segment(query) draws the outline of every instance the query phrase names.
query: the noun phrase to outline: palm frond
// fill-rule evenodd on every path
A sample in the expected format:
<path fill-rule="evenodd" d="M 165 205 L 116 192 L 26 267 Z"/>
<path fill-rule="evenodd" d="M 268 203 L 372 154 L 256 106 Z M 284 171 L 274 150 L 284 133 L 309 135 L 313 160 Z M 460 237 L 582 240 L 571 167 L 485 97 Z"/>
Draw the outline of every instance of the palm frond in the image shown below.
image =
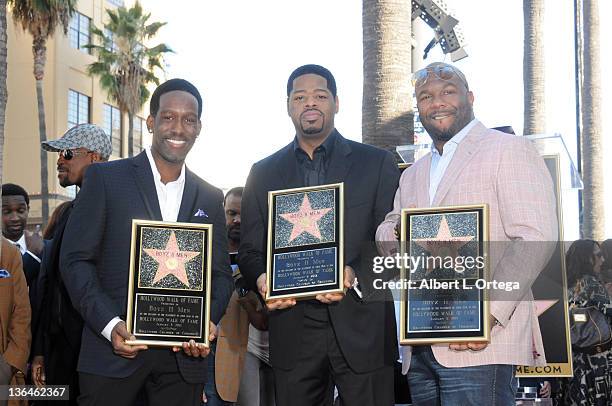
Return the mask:
<path fill-rule="evenodd" d="M 89 65 L 88 74 L 99 77 L 100 83 L 111 99 L 115 101 L 123 111 L 136 112 L 148 99 L 149 93 L 146 87 L 149 83 L 159 84 L 159 80 L 156 75 L 156 71 L 163 71 L 162 62 L 164 53 L 173 52 L 167 45 L 162 43 L 151 47 L 144 45 L 146 39 L 152 38 L 166 23 L 158 22 L 147 24 L 150 14 L 144 13 L 141 4 L 137 1 L 134 6 L 128 9 L 123 6 L 113 10 L 107 10 L 108 20 L 104 27 L 110 34 L 95 27 L 92 30 L 93 35 L 98 38 L 99 44 L 87 46 L 97 57 L 97 61 Z"/>

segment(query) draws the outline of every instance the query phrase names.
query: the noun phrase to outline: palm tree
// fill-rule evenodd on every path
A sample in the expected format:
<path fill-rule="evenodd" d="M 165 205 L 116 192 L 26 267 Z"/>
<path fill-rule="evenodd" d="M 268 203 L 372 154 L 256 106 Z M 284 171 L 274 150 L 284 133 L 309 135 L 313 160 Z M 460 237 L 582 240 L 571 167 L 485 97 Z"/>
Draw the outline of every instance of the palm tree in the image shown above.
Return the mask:
<path fill-rule="evenodd" d="M 8 94 L 6 82 L 7 76 L 7 33 L 6 10 L 6 0 L 0 0 L 0 195 L 1 193 L 3 160 L 4 135 L 5 115 Z M 1 254 L 1 243 L 0 245 L 0 256 Z"/>
<path fill-rule="evenodd" d="M 544 41 L 543 31 L 544 7 L 545 0 L 523 0 L 524 26 L 524 49 L 523 72 L 524 94 L 524 124 L 523 134 L 541 134 L 545 132 L 545 87 L 544 64 L 544 53 L 543 49 Z"/>
<path fill-rule="evenodd" d="M 603 165 L 603 146 L 601 120 L 601 85 L 600 66 L 599 15 L 598 0 L 583 0 L 583 74 L 582 97 L 582 174 L 584 183 L 583 198 L 583 237 L 601 241 L 605 238 L 604 178 Z"/>
<path fill-rule="evenodd" d="M 152 47 L 146 45 L 147 41 L 154 37 L 160 28 L 166 24 L 161 22 L 148 23 L 150 13 L 144 14 L 140 3 L 136 2 L 132 8 L 119 7 L 115 10 L 107 9 L 108 21 L 104 26 L 104 31 L 94 27 L 92 31 L 93 35 L 98 38 L 99 43 L 87 46 L 97 55 L 98 60 L 88 66 L 88 74 L 99 77 L 102 88 L 106 90 L 112 100 L 117 103 L 122 116 L 128 114 L 128 155 L 133 157 L 133 122 L 134 114 L 140 110 L 149 97 L 147 84 L 152 83 L 159 84 L 159 80 L 154 73 L 156 68 L 163 70 L 162 63 L 164 53 L 173 52 L 168 46 L 162 43 Z"/>
<path fill-rule="evenodd" d="M 67 34 L 70 20 L 75 10 L 76 0 L 9 0 L 12 5 L 12 14 L 14 22 L 32 35 L 33 41 L 32 49 L 34 60 L 34 66 L 33 71 L 36 82 L 36 88 L 38 111 L 39 133 L 41 143 L 47 140 L 46 131 L 43 89 L 43 82 L 46 59 L 46 44 L 48 39 L 52 37 L 57 27 L 61 25 L 64 35 Z M 40 148 L 41 173 L 42 225 L 46 224 L 49 214 L 47 152 Z"/>
<path fill-rule="evenodd" d="M 394 151 L 396 146 L 412 143 L 414 130 L 412 109 L 413 91 L 411 84 L 411 3 L 406 0 L 363 0 L 362 9 L 363 43 L 363 70 L 362 137 L 364 143 L 378 146 L 382 148 Z"/>

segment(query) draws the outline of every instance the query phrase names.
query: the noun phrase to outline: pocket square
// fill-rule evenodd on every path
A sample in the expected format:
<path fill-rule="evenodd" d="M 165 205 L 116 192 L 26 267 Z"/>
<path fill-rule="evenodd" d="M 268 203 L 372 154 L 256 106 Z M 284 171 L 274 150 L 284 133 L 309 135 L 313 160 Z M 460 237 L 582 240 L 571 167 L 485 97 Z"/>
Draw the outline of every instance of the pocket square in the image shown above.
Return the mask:
<path fill-rule="evenodd" d="M 202 210 L 203 209 L 199 209 L 194 213 L 194 217 L 204 217 L 208 218 L 208 217 L 207 213 Z"/>
<path fill-rule="evenodd" d="M 0 279 L 4 278 L 8 278 L 12 275 L 5 269 L 0 269 Z"/>

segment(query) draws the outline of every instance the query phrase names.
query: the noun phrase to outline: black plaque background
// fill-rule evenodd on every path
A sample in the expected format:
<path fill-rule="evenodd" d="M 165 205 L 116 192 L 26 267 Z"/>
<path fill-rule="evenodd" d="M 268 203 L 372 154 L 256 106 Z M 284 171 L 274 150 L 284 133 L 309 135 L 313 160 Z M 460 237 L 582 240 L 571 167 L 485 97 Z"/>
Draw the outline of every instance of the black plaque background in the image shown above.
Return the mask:
<path fill-rule="evenodd" d="M 207 334 L 205 334 L 209 321 L 207 317 L 207 309 L 210 304 L 206 302 L 210 269 L 208 269 L 209 257 L 210 253 L 208 251 L 210 234 L 209 229 L 203 228 L 197 226 L 191 227 L 183 225 L 170 224 L 155 224 L 155 222 L 143 222 L 141 223 L 134 223 L 135 232 L 133 232 L 132 253 L 133 269 L 130 270 L 131 285 L 132 289 L 128 293 L 130 296 L 128 302 L 128 331 L 134 335 L 137 341 L 169 342 L 172 341 L 180 343 L 193 339 L 197 343 L 209 344 Z M 140 257 L 142 250 L 141 243 L 142 227 L 176 230 L 195 230 L 203 233 L 204 237 L 203 243 L 202 262 L 204 269 L 201 291 L 193 291 L 177 289 L 141 288 L 138 287 L 138 275 L 140 263 Z M 134 332 L 136 303 L 136 293 L 167 296 L 196 296 L 202 298 L 204 305 L 202 308 L 202 319 L 200 337 L 186 336 L 161 336 L 137 334 Z"/>
<path fill-rule="evenodd" d="M 334 285 L 307 287 L 277 291 L 273 290 L 274 282 L 273 263 L 275 254 L 279 254 L 297 252 L 308 251 L 314 249 L 332 248 L 337 247 L 336 266 L 338 268 L 345 265 L 339 263 L 342 251 L 344 247 L 340 246 L 341 224 L 340 220 L 341 218 L 340 212 L 341 202 L 343 198 L 340 187 L 322 185 L 321 187 L 316 187 L 316 189 L 323 190 L 328 190 L 334 188 L 335 202 L 335 242 L 329 242 L 325 243 L 304 245 L 299 247 L 286 247 L 276 249 L 273 244 L 276 227 L 275 217 L 276 209 L 276 199 L 281 193 L 275 194 L 272 198 L 271 216 L 268 220 L 271 224 L 271 234 L 268 238 L 268 248 L 270 251 L 270 274 L 271 282 L 269 287 L 268 296 L 272 299 L 276 297 L 285 297 L 293 295 L 299 295 L 312 294 L 312 298 L 320 291 L 325 290 L 342 289 L 343 285 L 343 280 L 338 276 L 340 270 L 336 268 L 337 283 Z M 286 192 L 282 194 L 289 194 L 304 193 L 299 191 Z"/>

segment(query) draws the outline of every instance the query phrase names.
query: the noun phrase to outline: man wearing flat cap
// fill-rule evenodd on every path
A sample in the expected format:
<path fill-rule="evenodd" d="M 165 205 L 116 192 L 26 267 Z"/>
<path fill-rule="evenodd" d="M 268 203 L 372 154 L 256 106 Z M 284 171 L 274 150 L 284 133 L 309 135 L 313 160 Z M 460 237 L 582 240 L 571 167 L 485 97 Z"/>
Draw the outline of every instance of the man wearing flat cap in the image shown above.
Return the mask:
<path fill-rule="evenodd" d="M 82 318 L 72 305 L 59 271 L 59 256 L 64 230 L 72 208 L 71 201 L 57 220 L 52 239 L 45 241 L 36 301 L 32 305 L 34 309 L 33 315 L 32 376 L 34 383 L 38 385 L 69 385 L 70 393 L 70 404 L 76 404 L 78 393 L 78 375 L 76 370 L 83 326 Z M 75 185 L 81 187 L 85 171 L 91 164 L 108 160 L 112 151 L 110 137 L 98 126 L 91 124 L 81 124 L 70 129 L 59 139 L 46 141 L 41 144 L 43 149 L 52 152 L 58 152 L 57 168 L 59 184 L 63 187 Z"/>
<path fill-rule="evenodd" d="M 126 317 L 132 219 L 213 224 L 212 272 L 210 315 L 211 322 L 209 340 L 215 340 L 216 325 L 222 317 L 234 288 L 229 260 L 222 191 L 202 180 L 185 166 L 185 158 L 193 146 L 201 130 L 202 97 L 194 85 L 183 79 L 172 79 L 157 87 L 151 98 L 147 127 L 152 134 L 152 146 L 135 157 L 90 166 L 86 172 L 81 190 L 77 197 L 63 237 L 59 268 L 72 302 L 85 321 L 78 364 L 80 390 L 79 405 L 133 405 L 140 392 L 145 391 L 148 405 L 201 405 L 203 385 L 206 380 L 208 348 L 191 340 L 173 348 L 149 348 L 143 345 L 132 345 L 125 342 L 136 338 L 127 332 Z M 162 283 L 175 275 L 165 275 L 158 283 Z"/>

